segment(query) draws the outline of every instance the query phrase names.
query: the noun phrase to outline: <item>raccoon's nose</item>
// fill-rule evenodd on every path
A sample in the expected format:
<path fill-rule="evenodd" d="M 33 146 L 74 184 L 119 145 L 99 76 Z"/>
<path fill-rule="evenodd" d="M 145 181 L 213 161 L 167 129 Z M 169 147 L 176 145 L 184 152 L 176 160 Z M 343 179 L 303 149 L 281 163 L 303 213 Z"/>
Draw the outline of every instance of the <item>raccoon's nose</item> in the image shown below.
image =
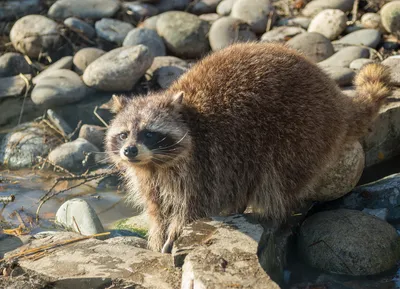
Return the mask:
<path fill-rule="evenodd" d="M 138 150 L 136 146 L 129 146 L 125 148 L 124 149 L 124 155 L 129 158 L 133 158 L 137 156 L 138 152 Z"/>

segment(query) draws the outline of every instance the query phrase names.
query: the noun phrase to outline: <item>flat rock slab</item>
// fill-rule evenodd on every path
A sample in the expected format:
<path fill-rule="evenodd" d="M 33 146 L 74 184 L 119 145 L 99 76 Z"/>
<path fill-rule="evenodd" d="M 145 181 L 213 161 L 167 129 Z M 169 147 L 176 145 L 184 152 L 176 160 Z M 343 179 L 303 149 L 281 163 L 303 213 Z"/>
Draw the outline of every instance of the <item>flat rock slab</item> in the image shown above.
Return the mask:
<path fill-rule="evenodd" d="M 52 251 L 47 252 L 44 257 L 35 261 L 29 260 L 21 260 L 19 263 L 22 268 L 47 277 L 53 282 L 59 283 L 63 280 L 80 280 L 100 279 L 104 278 L 113 280 L 120 279 L 136 288 L 155 288 L 159 289 L 176 288 L 180 282 L 180 272 L 173 267 L 172 261 L 169 255 L 121 244 L 115 244 L 111 245 L 103 241 L 95 239 L 90 239 L 70 244 L 67 246 L 61 246 Z M 25 249 L 34 248 L 52 243 L 75 238 L 80 237 L 78 234 L 66 232 L 33 241 L 19 249 L 11 252 L 8 255 L 19 252 L 20 249 Z"/>

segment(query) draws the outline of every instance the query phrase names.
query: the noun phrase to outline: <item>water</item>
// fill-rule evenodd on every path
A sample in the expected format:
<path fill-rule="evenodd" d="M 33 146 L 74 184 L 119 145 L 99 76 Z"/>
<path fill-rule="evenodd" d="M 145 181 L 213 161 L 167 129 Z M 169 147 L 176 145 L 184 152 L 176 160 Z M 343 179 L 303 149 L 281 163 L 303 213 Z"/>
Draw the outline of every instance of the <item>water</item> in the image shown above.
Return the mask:
<path fill-rule="evenodd" d="M 54 183 L 55 178 L 62 176 L 55 173 L 27 170 L 21 171 L 4 171 L 0 172 L 0 197 L 3 196 L 15 195 L 15 201 L 8 204 L 2 209 L 2 205 L 0 202 L 0 227 L 10 227 L 14 228 L 19 226 L 20 222 L 18 218 L 14 212 L 17 211 L 25 223 L 33 233 L 54 228 L 54 221 L 56 212 L 61 205 L 67 200 L 78 197 L 84 199 L 91 205 L 98 215 L 105 229 L 110 229 L 113 223 L 121 219 L 130 217 L 136 215 L 137 212 L 125 204 L 123 199 L 124 193 L 116 190 L 104 189 L 97 189 L 95 184 L 84 185 L 53 197 L 42 206 L 39 214 L 40 219 L 37 224 L 35 216 L 39 204 L 39 200 Z M 54 190 L 57 191 L 67 188 L 65 187 L 75 184 L 71 181 L 62 183 Z"/>

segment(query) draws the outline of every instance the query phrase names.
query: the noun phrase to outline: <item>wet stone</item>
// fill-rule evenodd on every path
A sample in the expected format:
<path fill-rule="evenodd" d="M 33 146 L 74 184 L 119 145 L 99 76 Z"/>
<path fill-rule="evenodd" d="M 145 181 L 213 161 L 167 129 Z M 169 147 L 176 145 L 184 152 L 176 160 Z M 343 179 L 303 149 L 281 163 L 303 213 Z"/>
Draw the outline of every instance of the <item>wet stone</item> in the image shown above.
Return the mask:
<path fill-rule="evenodd" d="M 131 31 L 134 27 L 132 24 L 114 19 L 108 18 L 104 18 L 95 23 L 95 29 L 98 36 L 110 42 L 113 42 L 121 45 L 130 30 Z"/>

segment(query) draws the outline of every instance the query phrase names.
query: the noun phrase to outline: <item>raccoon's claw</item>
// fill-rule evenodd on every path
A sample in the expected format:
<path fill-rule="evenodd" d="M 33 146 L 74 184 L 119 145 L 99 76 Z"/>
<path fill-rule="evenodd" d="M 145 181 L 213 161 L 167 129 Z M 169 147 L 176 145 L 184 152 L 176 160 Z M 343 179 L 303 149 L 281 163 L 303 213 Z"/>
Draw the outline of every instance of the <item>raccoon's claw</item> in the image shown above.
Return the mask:
<path fill-rule="evenodd" d="M 172 240 L 167 240 L 163 246 L 162 251 L 161 249 L 161 253 L 171 253 L 172 251 L 172 249 L 174 241 Z"/>

